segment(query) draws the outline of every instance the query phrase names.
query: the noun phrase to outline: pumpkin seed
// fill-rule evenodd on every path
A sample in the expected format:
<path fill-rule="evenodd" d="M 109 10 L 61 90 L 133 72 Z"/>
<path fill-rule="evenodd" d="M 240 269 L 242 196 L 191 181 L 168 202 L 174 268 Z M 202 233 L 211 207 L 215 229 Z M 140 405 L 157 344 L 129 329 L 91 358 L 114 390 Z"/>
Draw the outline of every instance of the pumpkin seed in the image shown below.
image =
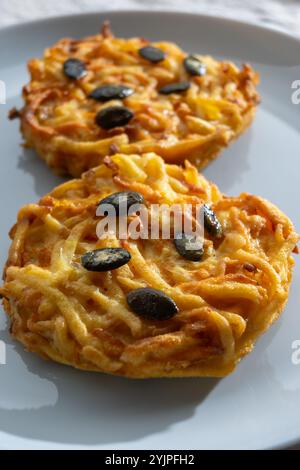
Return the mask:
<path fill-rule="evenodd" d="M 145 59 L 151 62 L 156 63 L 157 63 L 164 60 L 166 56 L 164 52 L 160 49 L 152 46 L 146 46 L 138 50 L 140 56 Z"/>
<path fill-rule="evenodd" d="M 130 88 L 126 86 L 122 85 L 105 85 L 97 88 L 90 93 L 89 97 L 101 102 L 105 102 L 110 100 L 119 99 L 124 99 L 128 97 L 134 93 L 134 91 Z"/>
<path fill-rule="evenodd" d="M 203 206 L 204 216 L 204 226 L 208 233 L 216 238 L 220 238 L 223 236 L 223 232 L 221 224 L 213 210 L 207 205 L 206 204 Z"/>
<path fill-rule="evenodd" d="M 63 69 L 64 69 L 64 73 L 68 78 L 76 80 L 77 79 L 83 78 L 87 73 L 87 71 L 85 65 L 81 60 L 74 58 L 70 58 L 64 62 Z"/>
<path fill-rule="evenodd" d="M 191 261 L 199 261 L 202 259 L 204 252 L 203 245 L 199 248 L 194 247 L 195 243 L 198 243 L 196 236 L 192 234 L 187 234 L 181 233 L 176 235 L 174 242 L 175 247 L 179 254 L 184 258 Z"/>
<path fill-rule="evenodd" d="M 99 111 L 96 117 L 96 123 L 102 128 L 106 130 L 112 129 L 118 127 L 122 127 L 128 124 L 134 116 L 133 112 L 126 107 L 118 106 L 110 106 L 112 107 L 107 107 Z"/>
<path fill-rule="evenodd" d="M 152 320 L 167 320 L 173 317 L 179 310 L 175 302 L 168 296 L 162 291 L 151 288 L 140 288 L 133 291 L 128 294 L 127 299 L 128 304 L 133 311 L 133 312 L 142 317 Z"/>
<path fill-rule="evenodd" d="M 175 93 L 179 93 L 187 91 L 190 87 L 190 82 L 186 81 L 182 82 L 179 82 L 173 83 L 166 85 L 159 90 L 159 93 L 167 95 L 170 94 Z"/>
<path fill-rule="evenodd" d="M 144 204 L 144 197 L 137 192 L 125 191 L 123 192 L 118 192 L 114 193 L 107 197 L 101 200 L 98 206 L 99 207 L 103 205 L 112 205 L 116 211 L 116 215 L 119 215 L 120 207 L 127 207 L 127 212 L 130 207 L 136 204 Z"/>
<path fill-rule="evenodd" d="M 82 256 L 81 261 L 82 265 L 86 270 L 94 272 L 103 272 L 113 270 L 118 268 L 126 264 L 130 261 L 131 257 L 130 253 L 126 250 L 122 248 L 105 248 L 92 251 L 87 253 Z"/>
<path fill-rule="evenodd" d="M 190 55 L 184 59 L 184 66 L 186 70 L 190 75 L 197 76 L 201 76 L 205 75 L 206 71 L 206 66 L 202 63 L 200 59 L 193 55 Z"/>

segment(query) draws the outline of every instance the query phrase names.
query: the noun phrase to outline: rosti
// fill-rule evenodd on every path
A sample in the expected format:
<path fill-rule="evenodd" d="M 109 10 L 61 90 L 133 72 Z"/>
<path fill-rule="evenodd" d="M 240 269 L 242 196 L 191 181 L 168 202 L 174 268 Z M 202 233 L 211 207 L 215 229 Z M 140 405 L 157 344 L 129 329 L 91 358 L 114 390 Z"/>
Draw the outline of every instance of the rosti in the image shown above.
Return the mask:
<path fill-rule="evenodd" d="M 85 173 L 81 179 L 70 181 L 58 187 L 35 204 L 29 204 L 20 210 L 17 223 L 11 231 L 12 243 L 5 271 L 5 283 L 0 291 L 4 299 L 4 307 L 10 317 L 12 335 L 24 344 L 27 349 L 52 360 L 79 368 L 138 378 L 173 376 L 223 376 L 231 372 L 242 357 L 250 352 L 256 339 L 278 318 L 287 300 L 293 265 L 292 251 L 296 251 L 298 236 L 290 220 L 276 207 L 260 197 L 244 194 L 237 197 L 225 197 L 187 161 L 182 167 L 164 163 L 162 158 L 152 152 L 141 156 L 117 154 L 104 160 L 103 164 Z M 144 200 L 148 210 L 155 204 L 180 204 L 205 205 L 208 216 L 205 234 L 204 251 L 196 262 L 182 256 L 182 245 L 171 239 L 127 239 L 120 241 L 116 236 L 101 241 L 95 233 L 100 218 L 96 216 L 96 208 L 108 198 L 116 206 L 123 191 L 131 193 L 132 201 Z M 113 261 L 115 270 L 94 273 L 93 268 L 105 265 Z M 103 248 L 114 254 L 112 259 L 103 254 Z M 157 297 L 162 308 L 156 308 Z"/>
<path fill-rule="evenodd" d="M 30 82 L 23 90 L 25 105 L 19 113 L 12 109 L 11 118 L 19 116 L 21 120 L 21 129 L 27 146 L 34 148 L 38 153 L 56 173 L 80 176 L 82 172 L 100 164 L 105 156 L 116 153 L 139 154 L 153 151 L 163 157 L 166 162 L 181 163 L 187 158 L 199 168 L 203 167 L 244 130 L 252 121 L 259 98 L 256 88 L 258 76 L 248 64 L 240 69 L 230 61 L 218 61 L 209 56 L 188 55 L 175 44 L 168 42 L 151 43 L 143 38 L 122 39 L 114 37 L 106 24 L 101 34 L 79 40 L 63 39 L 45 51 L 43 59 L 34 59 L 29 62 Z"/>

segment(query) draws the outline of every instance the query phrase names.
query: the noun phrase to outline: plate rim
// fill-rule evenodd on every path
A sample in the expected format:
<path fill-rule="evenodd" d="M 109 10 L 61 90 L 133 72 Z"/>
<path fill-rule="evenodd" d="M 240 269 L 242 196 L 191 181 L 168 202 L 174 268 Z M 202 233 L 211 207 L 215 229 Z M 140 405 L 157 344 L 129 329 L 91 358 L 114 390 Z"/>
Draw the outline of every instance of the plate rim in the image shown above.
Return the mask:
<path fill-rule="evenodd" d="M 20 30 L 24 28 L 33 27 L 36 25 L 54 23 L 58 21 L 69 21 L 75 18 L 86 17 L 86 18 L 98 14 L 103 16 L 107 15 L 112 16 L 122 15 L 126 16 L 138 14 L 160 14 L 164 16 L 182 16 L 194 18 L 196 16 L 208 21 L 231 24 L 236 27 L 240 26 L 254 30 L 258 30 L 262 33 L 266 33 L 272 36 L 280 36 L 285 39 L 290 41 L 299 46 L 300 42 L 300 37 L 272 26 L 258 23 L 258 25 L 252 21 L 242 20 L 229 17 L 225 17 L 218 15 L 212 15 L 199 12 L 191 13 L 187 11 L 160 9 L 151 10 L 147 8 L 135 8 L 133 9 L 108 10 L 102 11 L 98 9 L 93 9 L 88 11 L 69 14 L 54 15 L 46 18 L 39 18 L 32 20 L 26 20 L 19 23 L 15 23 L 7 25 L 0 26 L 0 34 L 9 32 L 12 30 Z"/>
<path fill-rule="evenodd" d="M 96 15 L 102 16 L 106 15 L 113 19 L 114 16 L 148 15 L 146 14 L 179 17 L 192 18 L 197 17 L 204 21 L 230 25 L 234 27 L 241 27 L 253 33 L 256 31 L 267 34 L 271 37 L 280 38 L 291 43 L 295 46 L 300 46 L 300 36 L 295 35 L 272 26 L 259 23 L 257 24 L 252 21 L 242 20 L 229 17 L 224 17 L 219 15 L 207 14 L 196 12 L 191 13 L 187 11 L 160 9 L 151 10 L 148 8 L 140 8 L 108 10 L 102 11 L 97 8 L 83 12 L 69 13 L 51 16 L 44 18 L 37 18 L 33 20 L 26 20 L 19 23 L 15 23 L 7 25 L 0 26 L 0 36 L 15 31 L 19 34 L 25 29 L 32 28 L 41 25 L 50 25 L 58 22 L 71 21 L 75 18 L 82 18 L 87 19 Z M 283 440 L 283 439 L 275 441 L 273 445 L 263 448 L 263 450 L 277 450 L 290 448 L 300 443 L 300 430 L 298 437 Z M 1 445 L 0 449 L 4 449 Z"/>

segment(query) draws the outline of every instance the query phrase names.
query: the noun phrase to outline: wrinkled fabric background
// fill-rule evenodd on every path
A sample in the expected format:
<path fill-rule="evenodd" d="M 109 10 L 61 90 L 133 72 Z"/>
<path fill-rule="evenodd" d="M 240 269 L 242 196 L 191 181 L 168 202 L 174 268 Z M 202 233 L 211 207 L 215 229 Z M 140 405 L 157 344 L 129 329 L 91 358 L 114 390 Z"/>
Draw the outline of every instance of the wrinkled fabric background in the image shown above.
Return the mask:
<path fill-rule="evenodd" d="M 300 0 L 179 0 L 67 0 L 0 0 L 0 27 L 6 25 L 12 24 L 28 20 L 71 13 L 76 13 L 92 11 L 118 10 L 125 9 L 145 9 L 150 8 L 153 10 L 165 9 L 195 12 L 234 18 L 267 25 L 296 34 L 300 36 Z"/>

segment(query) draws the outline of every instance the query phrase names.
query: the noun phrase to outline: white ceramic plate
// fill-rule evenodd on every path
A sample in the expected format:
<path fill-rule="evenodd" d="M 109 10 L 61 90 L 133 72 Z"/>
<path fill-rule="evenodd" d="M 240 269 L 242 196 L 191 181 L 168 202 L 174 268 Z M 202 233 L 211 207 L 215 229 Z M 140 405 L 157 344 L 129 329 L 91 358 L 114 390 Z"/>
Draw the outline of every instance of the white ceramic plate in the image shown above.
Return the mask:
<path fill-rule="evenodd" d="M 291 359 L 293 341 L 300 339 L 299 305 L 300 263 L 298 259 L 288 305 L 281 319 L 258 343 L 253 353 L 242 361 L 236 372 L 224 379 L 181 379 L 134 381 L 97 374 L 80 372 L 67 367 L 44 361 L 29 353 L 10 339 L 5 318 L 1 311 L 0 338 L 7 346 L 7 364 L 0 367 L 0 448 L 24 448 L 171 449 L 266 448 L 288 446 L 300 440 L 300 365 L 294 365 Z M 0 30 L 0 79 L 7 84 L 7 104 L 0 107 L 1 170 L 0 174 L 1 216 L 1 265 L 5 262 L 9 242 L 7 232 L 15 221 L 18 208 L 26 203 L 35 201 L 60 182 L 33 153 L 23 150 L 17 122 L 9 122 L 5 116 L 11 107 L 21 105 L 20 90 L 27 80 L 26 63 L 28 59 L 42 54 L 44 48 L 64 36 L 82 37 L 97 32 L 103 20 L 109 18 L 117 35 L 126 36 L 142 35 L 154 40 L 165 39 L 177 42 L 183 49 L 251 63 L 260 71 L 262 102 L 254 126 L 205 171 L 206 176 L 216 182 L 224 192 L 233 195 L 246 191 L 258 194 L 271 200 L 290 216 L 300 232 L 299 208 L 300 198 L 300 105 L 291 104 L 292 82 L 300 78 L 299 55 L 300 42 L 284 34 L 236 22 L 194 15 L 156 12 L 120 12 L 109 14 L 92 14 L 48 20 Z"/>

